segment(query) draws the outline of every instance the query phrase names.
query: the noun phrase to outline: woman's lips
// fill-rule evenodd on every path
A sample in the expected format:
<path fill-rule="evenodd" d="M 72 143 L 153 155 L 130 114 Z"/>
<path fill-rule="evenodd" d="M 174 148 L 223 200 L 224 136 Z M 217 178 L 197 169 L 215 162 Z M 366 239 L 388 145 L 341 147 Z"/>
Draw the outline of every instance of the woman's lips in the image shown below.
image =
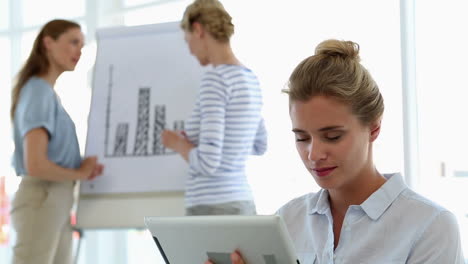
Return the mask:
<path fill-rule="evenodd" d="M 338 167 L 336 166 L 332 167 L 328 167 L 316 168 L 313 169 L 317 175 L 317 176 L 322 177 L 324 177 L 328 175 L 336 168 Z"/>

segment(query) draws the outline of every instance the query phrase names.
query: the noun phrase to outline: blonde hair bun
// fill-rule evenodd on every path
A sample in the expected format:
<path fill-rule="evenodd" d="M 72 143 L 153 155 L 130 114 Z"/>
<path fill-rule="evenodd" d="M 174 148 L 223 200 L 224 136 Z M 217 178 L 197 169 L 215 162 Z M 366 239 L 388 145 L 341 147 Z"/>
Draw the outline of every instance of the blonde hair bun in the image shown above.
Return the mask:
<path fill-rule="evenodd" d="M 181 23 L 181 28 L 186 31 L 193 32 L 193 23 L 196 22 L 200 23 L 215 39 L 221 42 L 228 42 L 234 33 L 234 26 L 232 22 L 232 18 L 219 0 L 196 0 L 186 8 Z"/>
<path fill-rule="evenodd" d="M 384 101 L 377 84 L 364 66 L 360 64 L 359 50 L 359 46 L 356 42 L 330 39 L 322 42 L 316 47 L 315 55 L 306 58 L 296 67 L 289 78 L 288 89 L 284 90 L 289 96 L 290 102 L 297 101 L 306 101 L 315 96 L 327 96 L 343 102 L 350 106 L 352 113 L 364 124 L 368 124 L 379 119 L 382 115 L 384 111 Z"/>
<path fill-rule="evenodd" d="M 357 43 L 350 41 L 342 41 L 334 39 L 330 39 L 322 42 L 316 47 L 315 51 L 315 55 L 338 56 L 344 59 L 353 59 L 359 62 L 360 61 L 359 52 L 359 46 Z"/>

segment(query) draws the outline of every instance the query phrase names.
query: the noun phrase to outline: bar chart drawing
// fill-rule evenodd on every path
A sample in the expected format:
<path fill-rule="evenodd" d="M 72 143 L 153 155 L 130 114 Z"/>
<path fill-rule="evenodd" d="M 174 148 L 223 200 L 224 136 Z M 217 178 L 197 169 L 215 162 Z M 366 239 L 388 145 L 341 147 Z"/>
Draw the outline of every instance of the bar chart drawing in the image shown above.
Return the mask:
<path fill-rule="evenodd" d="M 137 102 L 135 133 L 132 152 L 130 146 L 130 130 L 132 127 L 132 122 L 116 122 L 116 125 L 113 125 L 112 107 L 113 85 L 114 66 L 111 64 L 108 69 L 108 90 L 106 108 L 106 112 L 104 149 L 106 158 L 139 157 L 147 157 L 163 155 L 172 155 L 177 154 L 173 151 L 165 148 L 162 143 L 161 134 L 164 129 L 184 130 L 184 120 L 177 120 L 173 121 L 172 128 L 168 128 L 166 106 L 165 104 L 158 104 L 153 106 L 153 124 L 150 123 L 151 93 L 151 87 L 143 86 L 138 88 L 138 93 L 135 99 Z M 152 127 L 152 134 L 150 137 L 150 130 Z M 115 135 L 111 139 L 111 134 Z M 111 145 L 114 147 L 110 150 Z"/>
<path fill-rule="evenodd" d="M 166 124 L 165 121 L 166 117 L 166 113 L 165 111 L 166 107 L 163 105 L 156 105 L 155 108 L 154 122 L 154 126 L 153 139 L 154 137 L 152 149 L 153 147 L 153 153 L 158 154 L 164 154 L 165 152 L 165 148 L 161 143 L 161 133 L 164 129 Z"/>
<path fill-rule="evenodd" d="M 126 204 L 127 197 L 140 197 L 140 193 L 158 194 L 162 192 L 184 192 L 190 166 L 182 156 L 163 145 L 161 135 L 164 130 L 184 131 L 184 120 L 190 117 L 199 92 L 200 82 L 206 70 L 190 52 L 184 39 L 184 33 L 177 22 L 131 27 L 118 27 L 99 30 L 96 34 L 97 46 L 92 78 L 90 110 L 87 119 L 86 143 L 84 157 L 95 156 L 104 167 L 102 175 L 90 181 L 81 181 L 80 186 L 80 194 L 87 194 L 130 194 L 121 200 Z M 94 204 L 86 214 L 95 215 Z M 138 202 L 135 207 L 143 207 Z"/>
<path fill-rule="evenodd" d="M 139 91 L 138 101 L 137 126 L 135 142 L 134 149 L 134 155 L 140 156 L 144 156 L 148 154 L 148 148 L 149 118 L 150 96 L 150 88 L 140 88 Z"/>
<path fill-rule="evenodd" d="M 114 155 L 119 156 L 123 156 L 126 154 L 127 150 L 127 144 L 128 132 L 129 124 L 127 123 L 119 123 L 117 127 L 116 133 L 116 137 L 114 147 Z"/>

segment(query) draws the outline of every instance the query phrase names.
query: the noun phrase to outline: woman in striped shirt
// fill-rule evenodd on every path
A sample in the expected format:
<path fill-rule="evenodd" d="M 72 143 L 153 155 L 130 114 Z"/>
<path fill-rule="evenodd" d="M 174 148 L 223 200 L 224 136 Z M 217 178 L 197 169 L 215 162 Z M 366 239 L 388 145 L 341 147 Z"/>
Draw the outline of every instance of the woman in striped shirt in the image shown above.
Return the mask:
<path fill-rule="evenodd" d="M 261 113 L 262 103 L 261 91 L 257 77 L 235 57 L 230 45 L 230 38 L 234 31 L 234 26 L 231 22 L 231 17 L 218 0 L 195 0 L 185 11 L 181 26 L 185 33 L 185 39 L 191 52 L 203 66 L 211 65 L 202 78 L 198 98 L 192 113 L 186 123 L 186 133 L 165 130 L 162 135 L 163 145 L 177 152 L 189 163 L 189 175 L 186 187 L 185 201 L 187 215 L 256 214 L 252 193 L 246 177 L 245 162 L 250 154 L 261 155 L 266 151 L 267 143 L 266 131 Z"/>

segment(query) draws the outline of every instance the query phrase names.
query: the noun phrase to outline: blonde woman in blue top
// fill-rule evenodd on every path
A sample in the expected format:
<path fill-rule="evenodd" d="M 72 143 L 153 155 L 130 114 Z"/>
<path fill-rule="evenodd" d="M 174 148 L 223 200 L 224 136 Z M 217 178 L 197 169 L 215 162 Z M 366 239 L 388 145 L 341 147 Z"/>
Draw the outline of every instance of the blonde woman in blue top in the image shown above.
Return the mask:
<path fill-rule="evenodd" d="M 360 63 L 358 44 L 349 41 L 327 40 L 318 45 L 314 55 L 301 62 L 293 72 L 289 80 L 289 89 L 285 91 L 289 96 L 290 102 L 289 110 L 298 152 L 305 166 L 321 189 L 318 193 L 311 193 L 290 201 L 277 212 L 285 221 L 301 264 L 359 263 L 454 264 L 464 264 L 457 221 L 451 212 L 409 189 L 400 174 L 380 174 L 373 162 L 373 144 L 380 134 L 384 103 L 378 87 L 369 73 Z M 243 264 L 240 251 L 231 255 L 232 263 Z"/>
<path fill-rule="evenodd" d="M 198 98 L 193 111 L 185 126 L 185 136 L 176 131 L 166 131 L 162 133 L 163 144 L 181 154 L 189 164 L 189 176 L 186 186 L 185 202 L 187 215 L 245 214 L 250 215 L 256 213 L 252 193 L 245 174 L 245 162 L 250 154 L 261 155 L 266 151 L 267 141 L 265 128 L 261 114 L 262 102 L 261 90 L 256 75 L 236 58 L 231 48 L 229 40 L 234 31 L 230 16 L 218 0 L 195 0 L 185 11 L 181 25 L 185 33 L 185 39 L 191 52 L 203 66 L 208 65 L 213 66 L 204 75 L 201 82 Z"/>
<path fill-rule="evenodd" d="M 12 91 L 11 119 L 12 117 L 15 148 L 13 156 L 13 164 L 18 175 L 22 176 L 21 182 L 13 200 L 11 212 L 13 226 L 16 232 L 16 241 L 13 248 L 13 264 L 67 264 L 72 262 L 72 229 L 70 223 L 70 213 L 73 203 L 73 190 L 75 181 L 92 179 L 101 174 L 103 167 L 97 162 L 96 157 L 81 159 L 74 123 L 61 104 L 53 88 L 58 77 L 65 71 L 73 71 L 80 58 L 84 40 L 79 24 L 65 20 L 53 20 L 44 25 L 36 38 L 30 56 L 18 74 L 17 81 Z"/>

